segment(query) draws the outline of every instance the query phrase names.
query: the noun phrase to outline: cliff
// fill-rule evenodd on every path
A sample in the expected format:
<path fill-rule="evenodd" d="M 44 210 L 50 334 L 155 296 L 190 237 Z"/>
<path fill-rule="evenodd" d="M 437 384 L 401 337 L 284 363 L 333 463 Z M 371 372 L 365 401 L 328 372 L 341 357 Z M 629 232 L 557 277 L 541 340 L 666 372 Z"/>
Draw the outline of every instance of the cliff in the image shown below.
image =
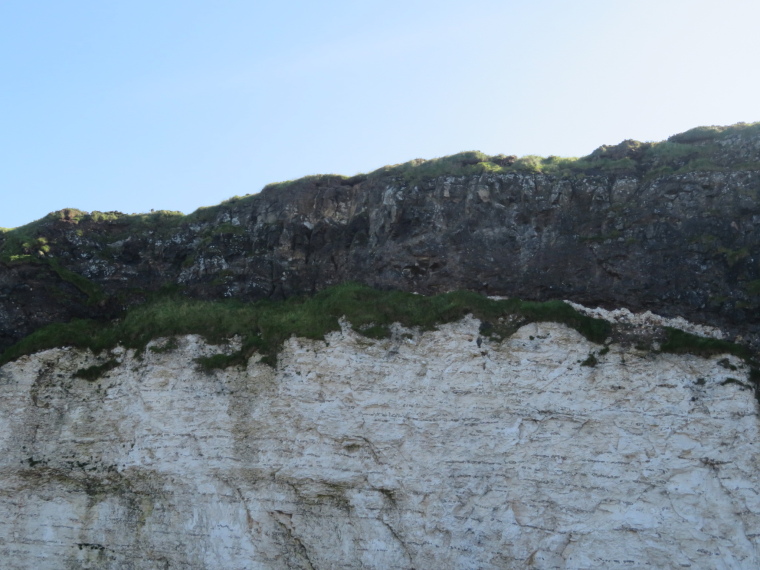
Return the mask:
<path fill-rule="evenodd" d="M 566 299 L 587 305 L 652 311 L 721 327 L 757 347 L 759 335 L 760 267 L 758 258 L 760 207 L 760 126 L 740 125 L 732 127 L 698 128 L 661 143 L 626 141 L 614 147 L 602 147 L 584 159 L 492 157 L 472 152 L 432 161 L 416 161 L 355 177 L 317 176 L 267 187 L 260 194 L 239 198 L 185 216 L 164 212 L 138 216 L 64 209 L 32 224 L 1 234 L 0 256 L 0 348 L 7 347 L 43 325 L 77 317 L 112 319 L 158 290 L 175 289 L 193 298 L 273 299 L 314 292 L 344 281 L 357 281 L 381 289 L 398 289 L 428 294 L 458 289 L 533 300 Z"/>
<path fill-rule="evenodd" d="M 529 324 L 501 343 L 479 337 L 479 322 L 469 318 L 426 333 L 397 327 L 391 339 L 370 340 L 345 326 L 322 341 L 287 340 L 276 370 L 253 359 L 245 366 L 204 373 L 191 364 L 194 358 L 234 350 L 236 346 L 210 346 L 196 336 L 155 340 L 144 353 L 121 349 L 97 356 L 84 350 L 54 349 L 0 367 L 0 556 L 8 569 L 87 568 L 383 568 L 757 568 L 760 516 L 757 412 L 745 365 L 738 357 L 658 354 L 615 343 L 603 349 L 562 324 Z M 94 381 L 76 377 L 75 371 L 101 363 L 110 356 L 119 364 Z"/>
<path fill-rule="evenodd" d="M 317 176 L 286 183 L 185 216 L 171 212 L 131 215 L 65 209 L 0 235 L 0 554 L 3 568 L 225 568 L 753 568 L 760 565 L 758 419 L 760 324 L 760 124 L 693 129 L 660 143 L 623 142 L 580 159 L 496 156 L 470 152 L 430 161 L 416 160 L 355 177 Z"/>

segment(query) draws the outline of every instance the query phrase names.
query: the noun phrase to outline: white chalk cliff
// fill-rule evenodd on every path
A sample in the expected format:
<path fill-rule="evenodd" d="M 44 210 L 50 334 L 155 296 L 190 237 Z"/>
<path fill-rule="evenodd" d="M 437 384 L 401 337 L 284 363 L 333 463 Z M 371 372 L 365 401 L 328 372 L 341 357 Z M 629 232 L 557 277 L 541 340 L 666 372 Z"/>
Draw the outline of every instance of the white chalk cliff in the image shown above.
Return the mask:
<path fill-rule="evenodd" d="M 292 339 L 286 343 L 276 370 L 252 359 L 247 367 L 204 373 L 193 366 L 193 358 L 225 350 L 192 336 L 178 338 L 176 349 L 140 353 L 118 349 L 111 356 L 60 348 L 21 358 L 0 368 L 0 567 L 8 569 L 110 568 L 315 569 L 342 568 L 760 568 L 760 462 L 757 405 L 744 363 L 732 356 L 707 358 L 653 353 L 613 344 L 607 352 L 560 324 L 529 324 L 501 343 L 478 338 L 478 321 L 468 318 L 427 333 L 397 330 L 392 340 L 368 340 L 346 327 L 323 342 Z M 94 383 L 74 376 L 74 372 L 114 356 L 120 364 Z M 596 366 L 580 365 L 593 351 Z"/>

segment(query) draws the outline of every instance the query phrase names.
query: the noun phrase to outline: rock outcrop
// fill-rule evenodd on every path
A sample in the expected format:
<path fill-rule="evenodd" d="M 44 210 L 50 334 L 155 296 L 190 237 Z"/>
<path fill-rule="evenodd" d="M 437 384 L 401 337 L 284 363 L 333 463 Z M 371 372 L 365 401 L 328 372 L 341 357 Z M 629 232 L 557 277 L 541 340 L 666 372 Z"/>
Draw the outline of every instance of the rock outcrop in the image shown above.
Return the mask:
<path fill-rule="evenodd" d="M 247 367 L 204 373 L 193 367 L 193 359 L 236 347 L 210 346 L 195 336 L 156 341 L 142 353 L 120 349 L 99 355 L 63 348 L 23 357 L 0 368 L 0 558 L 7 569 L 86 568 L 385 568 L 752 568 L 760 565 L 760 463 L 756 404 L 743 361 L 729 355 L 709 358 L 651 353 L 616 344 L 601 348 L 560 324 L 529 324 L 501 344 L 478 337 L 478 322 L 470 318 L 427 333 L 397 329 L 390 340 L 369 340 L 345 328 L 320 342 L 292 338 L 281 353 L 277 370 L 251 359 Z M 117 366 L 92 382 L 74 376 L 77 371 L 112 358 Z"/>
<path fill-rule="evenodd" d="M 0 239 L 6 262 L 0 262 L 0 350 L 43 325 L 76 317 L 114 317 L 127 305 L 141 302 L 149 292 L 172 286 L 193 297 L 279 298 L 316 291 L 347 280 L 429 294 L 458 289 L 537 300 L 565 299 L 591 306 L 648 311 L 723 328 L 757 347 L 760 336 L 760 133 L 756 126 L 717 134 L 709 129 L 689 131 L 660 146 L 627 141 L 615 147 L 602 147 L 573 170 L 551 170 L 555 158 L 545 159 L 545 173 L 512 170 L 519 162 L 467 153 L 450 161 L 443 174 L 421 163 L 354 177 L 320 176 L 269 187 L 257 195 L 236 199 L 188 216 L 92 214 L 67 209 Z"/>

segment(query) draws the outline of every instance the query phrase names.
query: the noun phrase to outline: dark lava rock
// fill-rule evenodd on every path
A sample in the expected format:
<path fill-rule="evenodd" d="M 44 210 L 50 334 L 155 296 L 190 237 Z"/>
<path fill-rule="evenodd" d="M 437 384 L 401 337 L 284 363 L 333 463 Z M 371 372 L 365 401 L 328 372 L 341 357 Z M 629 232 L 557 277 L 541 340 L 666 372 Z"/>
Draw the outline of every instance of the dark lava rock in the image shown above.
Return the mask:
<path fill-rule="evenodd" d="M 637 164 L 631 171 L 547 174 L 524 172 L 436 175 L 411 178 L 393 171 L 358 177 L 319 176 L 267 188 L 259 194 L 229 201 L 184 217 L 159 212 L 147 216 L 55 214 L 22 229 L 33 242 L 12 244 L 12 233 L 0 238 L 6 261 L 0 263 L 0 348 L 4 348 L 44 324 L 79 317 L 111 317 L 160 288 L 174 287 L 195 298 L 282 298 L 350 280 L 385 289 L 396 288 L 428 294 L 460 289 L 533 300 L 567 299 L 587 305 L 650 311 L 726 328 L 755 344 L 760 338 L 760 172 L 755 166 L 760 154 L 760 137 L 736 139 L 736 165 L 725 170 L 727 142 L 718 146 L 725 168 L 656 175 Z M 647 160 L 647 149 L 628 141 L 598 152 L 616 159 Z M 496 158 L 511 165 L 514 157 Z"/>

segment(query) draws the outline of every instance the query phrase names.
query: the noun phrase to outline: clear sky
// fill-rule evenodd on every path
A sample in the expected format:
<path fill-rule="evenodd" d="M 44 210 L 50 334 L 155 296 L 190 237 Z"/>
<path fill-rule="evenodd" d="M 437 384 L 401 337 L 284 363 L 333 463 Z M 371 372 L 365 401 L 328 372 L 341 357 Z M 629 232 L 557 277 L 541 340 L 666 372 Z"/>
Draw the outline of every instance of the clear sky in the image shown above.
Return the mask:
<path fill-rule="evenodd" d="M 615 144 L 624 139 L 659 140 L 696 126 L 760 121 L 760 2 L 756 0 L 561 0 L 338 0 L 277 2 L 268 0 L 0 0 L 0 227 L 16 227 L 65 207 L 131 213 L 160 209 L 189 211 L 237 195 L 258 192 L 265 184 L 318 173 L 354 174 L 417 158 L 432 158 L 471 149 L 493 154 L 583 156 L 602 144 Z"/>

